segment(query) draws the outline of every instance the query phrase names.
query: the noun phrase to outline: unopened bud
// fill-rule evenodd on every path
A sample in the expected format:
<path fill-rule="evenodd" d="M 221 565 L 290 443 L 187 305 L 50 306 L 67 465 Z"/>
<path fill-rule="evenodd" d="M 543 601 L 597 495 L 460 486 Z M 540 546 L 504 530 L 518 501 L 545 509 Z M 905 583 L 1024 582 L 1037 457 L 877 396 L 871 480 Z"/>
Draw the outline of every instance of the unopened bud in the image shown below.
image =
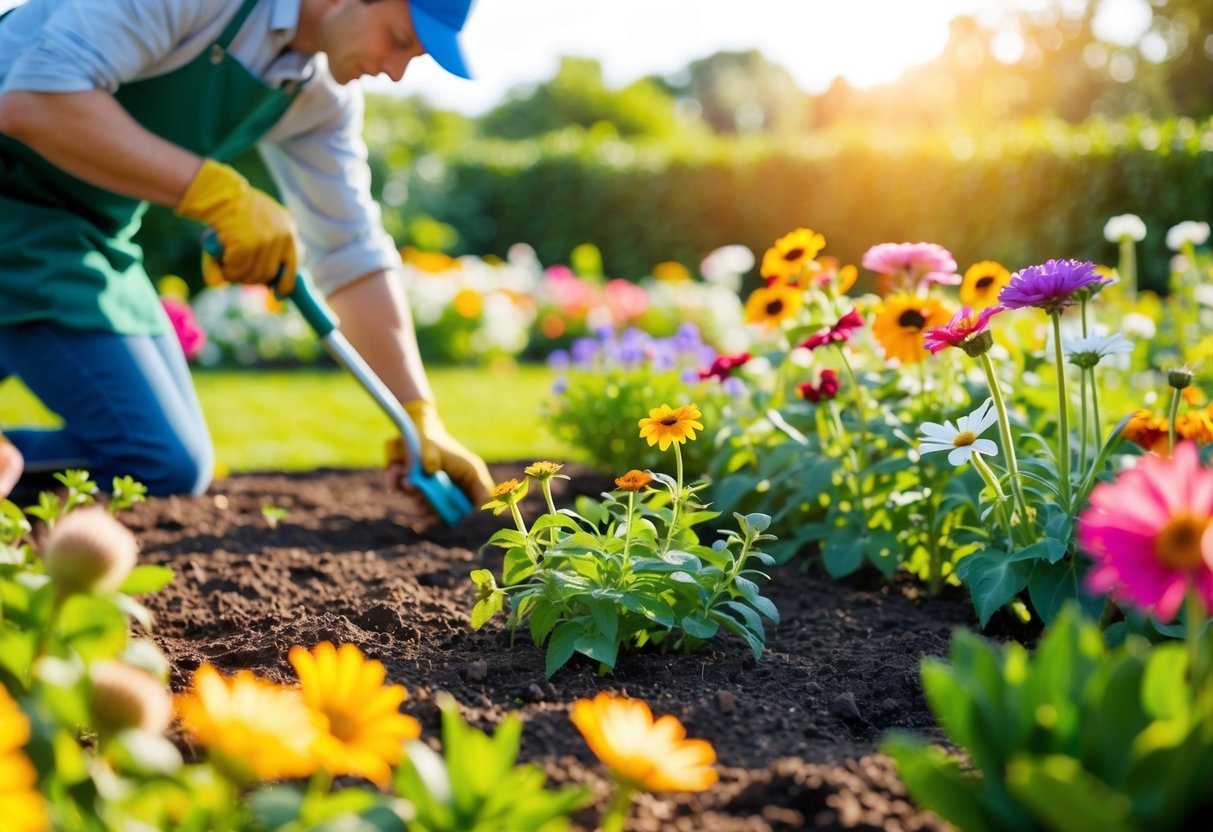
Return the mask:
<path fill-rule="evenodd" d="M 1169 370 L 1167 376 L 1169 386 L 1177 390 L 1182 390 L 1189 387 L 1192 380 L 1193 374 L 1192 369 L 1185 367 Z"/>
<path fill-rule="evenodd" d="M 92 664 L 90 675 L 92 684 L 89 705 L 94 727 L 103 736 L 130 729 L 137 729 L 157 734 L 162 733 L 168 725 L 172 712 L 172 701 L 166 686 L 147 671 L 129 664 L 105 661 Z"/>
<path fill-rule="evenodd" d="M 137 556 L 137 543 L 134 534 L 99 506 L 71 511 L 57 522 L 47 538 L 43 558 L 47 572 L 65 593 L 106 593 L 117 589 L 135 565 Z"/>

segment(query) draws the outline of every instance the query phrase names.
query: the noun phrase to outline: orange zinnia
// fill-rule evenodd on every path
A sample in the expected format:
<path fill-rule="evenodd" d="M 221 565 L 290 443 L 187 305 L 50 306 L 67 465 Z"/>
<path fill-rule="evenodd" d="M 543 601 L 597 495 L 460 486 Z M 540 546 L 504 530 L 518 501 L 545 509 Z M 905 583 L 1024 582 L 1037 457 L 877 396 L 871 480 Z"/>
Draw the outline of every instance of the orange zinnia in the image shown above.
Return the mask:
<path fill-rule="evenodd" d="M 637 492 L 649 485 L 654 479 L 652 475 L 645 471 L 634 469 L 615 479 L 616 486 L 624 491 Z"/>

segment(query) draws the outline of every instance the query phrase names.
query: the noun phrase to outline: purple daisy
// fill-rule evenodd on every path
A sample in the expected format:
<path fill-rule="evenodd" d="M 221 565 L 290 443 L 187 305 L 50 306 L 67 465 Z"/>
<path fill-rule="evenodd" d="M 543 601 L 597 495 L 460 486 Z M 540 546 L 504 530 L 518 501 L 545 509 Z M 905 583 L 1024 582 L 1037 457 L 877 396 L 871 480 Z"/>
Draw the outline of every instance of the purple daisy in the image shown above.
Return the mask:
<path fill-rule="evenodd" d="M 1040 308 L 1051 314 L 1057 313 L 1078 302 L 1077 293 L 1084 288 L 1103 282 L 1104 278 L 1096 272 L 1096 266 L 1091 261 L 1061 260 L 1050 260 L 1043 264 L 1026 268 L 1015 273 L 999 295 L 999 303 L 1004 307 L 1013 309 L 1031 307 Z"/>

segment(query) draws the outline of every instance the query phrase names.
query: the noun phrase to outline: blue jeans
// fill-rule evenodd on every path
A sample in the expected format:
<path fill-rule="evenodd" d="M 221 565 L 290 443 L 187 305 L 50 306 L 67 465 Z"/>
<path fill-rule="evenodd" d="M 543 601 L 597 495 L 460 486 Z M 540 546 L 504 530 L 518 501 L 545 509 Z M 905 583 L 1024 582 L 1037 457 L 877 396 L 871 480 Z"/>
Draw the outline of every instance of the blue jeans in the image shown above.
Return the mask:
<path fill-rule="evenodd" d="M 66 422 L 61 429 L 4 429 L 5 436 L 22 452 L 29 472 L 81 467 L 90 471 L 98 485 L 107 489 L 113 476 L 129 475 L 146 485 L 150 494 L 203 493 L 211 481 L 215 454 L 184 356 L 173 332 L 158 336 L 131 336 L 95 331 L 72 330 L 44 321 L 0 328 L 0 380 L 14 374 L 49 408 Z"/>

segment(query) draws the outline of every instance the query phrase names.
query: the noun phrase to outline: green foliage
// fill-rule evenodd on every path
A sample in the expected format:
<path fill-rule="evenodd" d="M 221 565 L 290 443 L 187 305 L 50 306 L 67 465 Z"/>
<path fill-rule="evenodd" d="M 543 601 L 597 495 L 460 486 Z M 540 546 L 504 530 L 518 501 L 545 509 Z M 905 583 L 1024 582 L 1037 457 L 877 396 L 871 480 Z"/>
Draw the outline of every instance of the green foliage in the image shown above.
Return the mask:
<path fill-rule="evenodd" d="M 509 601 L 511 629 L 526 624 L 536 645 L 547 645 L 546 671 L 549 678 L 577 652 L 599 663 L 603 672 L 613 670 L 620 650 L 653 644 L 665 649 L 694 649 L 723 629 L 742 638 L 759 659 L 766 641 L 762 618 L 778 623 L 775 605 L 761 595 L 756 580 L 769 577 L 752 565 L 753 560 L 768 566 L 775 562 L 757 546 L 775 538 L 764 533 L 771 519 L 763 514 L 734 515 L 738 530 L 720 530 L 721 540 L 710 546 L 701 544 L 691 527 L 719 516 L 697 502 L 695 495 L 707 485 L 703 482 L 684 487 L 680 479 L 654 473 L 652 481 L 662 486 L 648 491 L 619 490 L 604 494 L 601 500 L 580 496 L 574 509 L 553 509 L 547 480 L 542 481 L 550 510 L 526 527 L 517 508 L 517 496 L 508 499 L 517 528 L 498 530 L 488 542 L 506 550 L 500 585 L 487 569 L 471 573 L 478 592 L 471 624 L 478 629 Z"/>
<path fill-rule="evenodd" d="M 272 529 L 276 529 L 280 523 L 288 517 L 290 513 L 289 510 L 272 504 L 267 502 L 261 506 L 261 513 L 267 524 Z"/>
<path fill-rule="evenodd" d="M 409 744 L 406 759 L 396 772 L 395 791 L 410 804 L 408 832 L 558 832 L 569 829 L 568 815 L 587 803 L 591 794 L 585 787 L 568 787 L 553 791 L 544 788 L 545 774 L 539 765 L 517 765 L 523 723 L 511 714 L 497 728 L 491 737 L 464 722 L 452 697 L 442 696 L 438 702 L 442 712 L 442 757 L 417 740 Z"/>
<path fill-rule="evenodd" d="M 882 749 L 895 759 L 901 777 L 917 801 L 963 829 L 1002 830 L 1177 830 L 1209 810 L 1207 783 L 1213 775 L 1213 688 L 1206 672 L 1192 672 L 1183 644 L 1151 645 L 1135 637 L 1116 649 L 1106 647 L 1098 627 L 1069 607 L 1057 617 L 1032 657 L 1018 644 L 997 645 L 961 630 L 954 636 L 949 661 L 926 659 L 921 673 L 928 703 L 950 739 L 967 754 L 972 766 L 963 766 L 938 748 L 905 733 L 889 735 Z M 1213 642 L 1207 632 L 1199 645 L 1206 667 Z"/>

